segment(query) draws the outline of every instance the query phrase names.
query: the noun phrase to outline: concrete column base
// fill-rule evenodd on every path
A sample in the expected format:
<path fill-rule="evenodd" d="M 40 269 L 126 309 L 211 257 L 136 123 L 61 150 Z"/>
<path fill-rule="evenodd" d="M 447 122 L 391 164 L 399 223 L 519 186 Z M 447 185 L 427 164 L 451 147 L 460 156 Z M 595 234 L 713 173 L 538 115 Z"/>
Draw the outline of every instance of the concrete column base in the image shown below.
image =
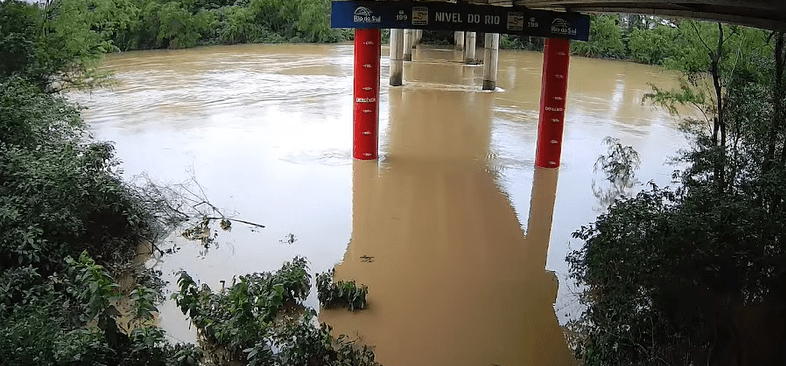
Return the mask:
<path fill-rule="evenodd" d="M 412 61 L 412 49 L 414 44 L 413 39 L 414 41 L 414 30 L 410 29 L 404 29 L 403 56 L 403 61 Z"/>
<path fill-rule="evenodd" d="M 490 80 L 483 80 L 482 89 L 485 90 L 494 90 L 496 87 L 496 81 Z"/>
<path fill-rule="evenodd" d="M 402 29 L 391 29 L 390 34 L 390 67 L 389 84 L 392 86 L 401 86 L 403 83 L 403 37 L 404 33 Z"/>

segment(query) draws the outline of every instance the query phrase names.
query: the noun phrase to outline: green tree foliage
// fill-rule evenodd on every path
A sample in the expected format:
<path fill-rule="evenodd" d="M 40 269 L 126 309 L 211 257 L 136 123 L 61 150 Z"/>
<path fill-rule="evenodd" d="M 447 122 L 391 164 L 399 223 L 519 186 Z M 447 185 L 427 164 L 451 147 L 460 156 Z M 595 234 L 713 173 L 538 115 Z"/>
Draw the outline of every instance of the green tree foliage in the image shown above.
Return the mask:
<path fill-rule="evenodd" d="M 82 15 L 86 12 L 87 7 L 69 0 L 47 3 L 42 7 L 13 0 L 0 2 L 0 72 L 0 79 L 16 76 L 23 78 L 45 90 L 59 89 L 68 86 L 89 86 L 97 79 L 93 67 L 97 59 L 105 52 L 111 49 L 109 42 L 91 28 L 91 22 Z"/>
<path fill-rule="evenodd" d="M 639 183 L 635 176 L 635 171 L 640 167 L 640 159 L 638 154 L 632 146 L 626 146 L 622 145 L 619 139 L 608 136 L 602 140 L 604 144 L 608 145 L 608 154 L 599 156 L 593 167 L 594 172 L 602 171 L 605 176 L 605 180 L 610 184 L 605 188 L 595 184 L 594 179 L 592 185 L 593 193 L 599 200 L 602 207 L 607 207 L 620 197 L 630 192 L 631 189 Z"/>
<path fill-rule="evenodd" d="M 329 23 L 330 1 L 326 0 L 248 0 L 248 4 L 242 6 L 250 11 L 252 23 L 257 25 L 256 38 L 251 40 L 257 42 L 335 42 L 347 39 L 347 32 L 331 29 Z"/>
<path fill-rule="evenodd" d="M 221 8 L 215 11 L 219 23 L 216 28 L 216 36 L 223 44 L 231 44 L 252 42 L 262 38 L 263 33 L 262 28 L 253 21 L 255 17 L 253 12 L 250 8 L 230 6 Z"/>
<path fill-rule="evenodd" d="M 571 46 L 571 51 L 580 55 L 592 57 L 599 57 L 620 58 L 625 56 L 625 48 L 622 39 L 622 30 L 619 23 L 619 17 L 614 15 L 592 15 L 590 22 L 591 26 L 590 31 L 589 41 L 585 42 L 573 42 Z"/>
<path fill-rule="evenodd" d="M 87 250 L 104 263 L 127 258 L 133 254 L 139 241 L 154 234 L 152 215 L 142 208 L 133 191 L 122 182 L 111 144 L 91 141 L 78 109 L 56 93 L 53 84 L 86 77 L 79 69 L 89 73 L 89 63 L 103 50 L 97 36 L 80 18 L 73 16 L 77 4 L 65 1 L 60 3 L 49 3 L 42 7 L 13 1 L 0 2 L 0 30 L 8 57 L 0 60 L 0 122 L 0 252 L 0 268 L 32 266 L 45 276 L 63 268 L 63 258 Z M 78 38 L 67 42 L 55 42 L 70 37 Z"/>
<path fill-rule="evenodd" d="M 720 26 L 716 23 L 690 20 L 685 20 L 680 22 L 675 32 L 670 32 L 672 36 L 670 57 L 665 58 L 660 63 L 668 68 L 689 73 L 704 72 L 710 72 L 713 54 L 718 53 L 719 37 L 723 39 L 720 43 L 720 52 L 723 57 L 719 57 L 719 67 L 722 72 L 730 73 L 734 69 L 744 68 L 750 69 L 750 60 L 759 60 L 771 57 L 772 46 L 767 44 L 767 31 L 732 25 L 724 25 Z M 665 30 L 658 32 L 668 34 Z M 653 44 L 652 48 L 658 46 Z"/>
<path fill-rule="evenodd" d="M 156 232 L 152 213 L 142 205 L 135 192 L 121 180 L 111 144 L 92 141 L 76 107 L 56 92 L 60 87 L 52 86 L 78 83 L 90 74 L 90 63 L 104 51 L 107 43 L 85 18 L 74 15 L 92 9 L 84 3 L 64 1 L 39 6 L 12 1 L 0 2 L 0 38 L 4 57 L 0 61 L 0 284 L 0 365 L 196 365 L 200 354 L 192 347 L 169 345 L 160 329 L 154 326 L 152 315 L 159 295 L 140 284 L 130 295 L 131 321 L 120 325 L 120 315 L 114 305 L 121 294 L 117 283 L 96 259 L 105 264 L 129 262 L 140 242 Z"/>
<path fill-rule="evenodd" d="M 350 311 L 360 310 L 365 308 L 367 304 L 366 299 L 368 292 L 368 287 L 364 285 L 359 286 L 353 281 L 341 281 L 333 282 L 334 269 L 329 271 L 316 275 L 316 285 L 318 292 L 318 297 L 320 304 L 323 308 L 330 308 L 340 306 L 348 307 Z"/>
<path fill-rule="evenodd" d="M 653 186 L 632 198 L 619 200 L 594 222 L 573 234 L 585 243 L 581 249 L 568 255 L 572 277 L 587 289 L 582 298 L 588 308 L 574 325 L 584 337 L 577 352 L 587 365 L 713 364 L 718 365 L 782 365 L 786 306 L 786 232 L 782 229 L 786 218 L 786 158 L 786 128 L 782 102 L 784 94 L 783 69 L 786 58 L 783 33 L 769 35 L 757 30 L 698 23 L 688 26 L 680 37 L 695 36 L 670 61 L 688 73 L 681 90 L 667 92 L 657 91 L 653 97 L 659 104 L 682 103 L 698 106 L 706 116 L 704 121 L 687 121 L 685 127 L 695 144 L 679 156 L 685 168 L 674 175 L 680 184 L 677 190 Z"/>
<path fill-rule="evenodd" d="M 129 258 L 134 252 L 138 241 L 153 234 L 149 215 L 145 213 L 133 194 L 121 180 L 111 144 L 85 141 L 85 128 L 77 110 L 62 97 L 41 92 L 35 87 L 18 78 L 0 81 L 0 192 L 0 265 L 5 268 L 21 265 L 32 265 L 46 273 L 58 270 L 64 256 L 77 254 L 83 250 L 88 250 L 103 261 Z"/>
<path fill-rule="evenodd" d="M 0 2 L 0 61 L 0 76 L 7 77 L 13 74 L 29 73 L 33 70 L 27 69 L 34 67 L 37 60 L 36 49 L 36 39 L 39 14 L 38 9 L 20 2 L 12 1 Z"/>
<path fill-rule="evenodd" d="M 123 183 L 111 143 L 93 141 L 76 107 L 58 93 L 65 85 L 91 85 L 92 62 L 112 47 L 112 39 L 121 40 L 129 47 L 141 44 L 174 47 L 194 46 L 204 30 L 216 21 L 214 14 L 206 11 L 190 12 L 192 4 L 97 0 L 57 0 L 39 6 L 11 0 L 0 2 L 0 161 L 0 363 L 4 365 L 58 365 L 195 366 L 203 359 L 201 350 L 192 345 L 171 345 L 154 322 L 155 304 L 162 300 L 160 292 L 144 284 L 160 286 L 160 279 L 149 274 L 134 277 L 137 286 L 125 294 L 104 265 L 137 273 L 131 261 L 139 243 L 154 241 L 164 225 L 155 213 L 167 213 L 176 207 L 150 207 L 167 199 L 165 188 L 145 192 Z M 341 337 L 333 341 L 328 327 L 314 328 L 311 312 L 294 322 L 277 328 L 271 325 L 283 305 L 303 301 L 311 288 L 305 260 L 298 257 L 275 274 L 245 275 L 226 299 L 209 298 L 227 307 L 197 311 L 196 301 L 187 295 L 180 301 L 193 301 L 191 314 L 215 341 L 229 341 L 242 354 L 248 353 L 255 364 L 314 365 L 375 365 L 373 352 Z M 125 300 L 132 309 L 122 315 L 115 305 Z M 220 227 L 227 229 L 231 222 L 222 219 Z M 260 335 L 260 328 L 275 331 Z"/>
<path fill-rule="evenodd" d="M 158 42 L 164 47 L 173 48 L 186 48 L 196 46 L 198 38 L 201 38 L 201 32 L 205 32 L 209 27 L 215 15 L 207 12 L 201 12 L 194 14 L 183 8 L 179 2 L 170 2 L 161 6 L 158 10 L 158 22 L 159 27 L 157 37 Z"/>
<path fill-rule="evenodd" d="M 153 0 L 92 0 L 104 3 L 105 7 L 112 10 L 104 13 L 118 12 L 123 14 L 123 21 L 112 23 L 103 22 L 102 34 L 120 50 L 163 48 L 185 48 L 203 44 L 228 44 L 258 42 L 272 43 L 289 42 L 336 42 L 348 39 L 352 34 L 344 30 L 331 29 L 329 22 L 329 0 L 239 0 L 235 1 L 217 0 L 195 0 L 175 1 Z M 85 14 L 85 18 L 96 19 L 93 24 L 101 17 Z M 104 19 L 115 19 L 110 16 Z"/>
<path fill-rule="evenodd" d="M 0 69 L 0 73 L 10 74 L 23 65 L 29 68 L 28 73 L 57 71 L 63 76 L 81 74 L 90 70 L 96 57 L 106 52 L 161 48 L 186 48 L 204 44 L 228 44 L 254 42 L 335 42 L 350 39 L 352 33 L 346 30 L 331 29 L 329 22 L 330 0 L 191 0 L 177 1 L 155 0 L 49 0 L 42 8 L 15 0 L 0 2 L 0 46 L 0 53 L 6 61 Z"/>
<path fill-rule="evenodd" d="M 627 44 L 630 58 L 643 63 L 652 64 L 661 64 L 665 60 L 673 56 L 677 51 L 676 40 L 678 36 L 679 30 L 673 27 L 664 25 L 658 25 L 653 29 L 633 29 L 628 35 L 628 40 Z"/>
<path fill-rule="evenodd" d="M 304 308 L 302 304 L 310 291 L 310 277 L 305 259 L 297 257 L 291 262 L 285 263 L 280 270 L 273 272 L 256 273 L 235 278 L 231 286 L 215 293 L 206 285 L 199 286 L 186 272 L 181 272 L 178 282 L 180 290 L 173 296 L 184 315 L 188 315 L 197 328 L 204 347 L 211 350 L 208 355 L 213 364 L 226 364 L 239 361 L 251 365 L 357 365 L 376 365 L 373 352 L 365 346 L 359 347 L 342 336 L 334 340 L 329 327 L 323 324 L 319 327 L 314 326 L 314 310 Z"/>
<path fill-rule="evenodd" d="M 599 156 L 594 165 L 594 171 L 602 171 L 606 177 L 606 179 L 614 185 L 620 185 L 626 187 L 630 187 L 634 181 L 635 170 L 640 166 L 640 159 L 637 152 L 630 146 L 623 146 L 618 138 L 608 137 L 603 139 L 603 143 L 608 146 L 608 155 L 603 155 Z"/>
<path fill-rule="evenodd" d="M 735 26 L 689 21 L 681 23 L 679 51 L 675 56 L 664 61 L 664 66 L 685 72 L 685 78 L 678 91 L 665 91 L 654 87 L 654 93 L 648 96 L 658 105 L 666 106 L 671 112 L 675 111 L 674 104 L 692 105 L 702 113 L 704 121 L 691 121 L 685 125 L 707 149 L 701 155 L 712 155 L 714 183 L 718 191 L 725 191 L 735 178 L 734 164 L 727 164 L 726 158 L 729 154 L 736 155 L 740 147 L 739 143 L 746 129 L 742 124 L 748 124 L 747 128 L 751 128 L 747 118 L 730 119 L 729 108 L 736 108 L 729 104 L 729 98 L 735 94 L 737 89 L 731 86 L 747 87 L 751 85 L 766 85 L 773 80 L 772 66 L 767 65 L 771 62 L 772 46 L 767 44 L 768 36 L 764 31 Z M 728 139 L 734 135 L 734 142 Z"/>
<path fill-rule="evenodd" d="M 132 319 L 137 325 L 129 331 L 118 324 L 121 318 L 113 303 L 120 295 L 117 284 L 104 268 L 93 261 L 85 252 L 78 259 L 66 258 L 63 274 L 46 277 L 41 276 L 36 269 L 26 266 L 5 270 L 0 277 L 4 289 L 0 298 L 0 363 L 7 365 L 103 365 L 144 366 L 195 366 L 202 356 L 194 346 L 170 345 L 165 339 L 162 331 L 153 325 L 152 313 L 157 310 L 152 304 L 156 296 L 154 292 L 141 286 L 136 289 L 131 297 Z"/>
<path fill-rule="evenodd" d="M 510 49 L 525 50 L 542 51 L 544 47 L 544 41 L 542 37 L 524 36 L 507 35 L 503 35 L 500 39 L 499 47 L 502 49 Z"/>

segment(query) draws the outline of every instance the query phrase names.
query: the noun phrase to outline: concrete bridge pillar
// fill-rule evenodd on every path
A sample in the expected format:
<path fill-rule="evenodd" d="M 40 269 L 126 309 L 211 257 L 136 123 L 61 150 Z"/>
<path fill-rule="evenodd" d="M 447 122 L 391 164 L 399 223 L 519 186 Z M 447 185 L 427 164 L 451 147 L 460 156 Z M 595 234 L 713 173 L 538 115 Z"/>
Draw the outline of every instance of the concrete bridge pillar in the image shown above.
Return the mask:
<path fill-rule="evenodd" d="M 543 61 L 542 84 L 536 155 L 536 166 L 544 168 L 559 168 L 560 162 L 564 121 L 570 53 L 570 40 L 554 38 L 547 38 L 545 42 Z"/>
<path fill-rule="evenodd" d="M 380 29 L 355 29 L 354 58 L 353 127 L 353 158 L 361 160 L 373 160 L 378 158 L 379 100 L 381 35 Z"/>
<path fill-rule="evenodd" d="M 464 38 L 465 34 L 464 31 L 455 31 L 454 34 L 455 51 L 464 51 L 465 37 Z"/>
<path fill-rule="evenodd" d="M 404 61 L 412 61 L 412 53 L 414 34 L 414 30 L 410 29 L 404 29 L 404 42 L 403 46 L 404 50 L 403 49 L 404 54 L 403 55 Z"/>
<path fill-rule="evenodd" d="M 465 62 L 470 62 L 476 59 L 475 53 L 476 43 L 476 32 L 465 32 Z"/>
<path fill-rule="evenodd" d="M 484 63 L 483 82 L 482 90 L 494 90 L 496 86 L 498 63 L 499 35 L 498 33 L 486 33 L 485 38 Z"/>
<path fill-rule="evenodd" d="M 392 86 L 399 86 L 403 84 L 403 49 L 404 31 L 401 29 L 390 29 L 390 67 L 389 84 Z"/>

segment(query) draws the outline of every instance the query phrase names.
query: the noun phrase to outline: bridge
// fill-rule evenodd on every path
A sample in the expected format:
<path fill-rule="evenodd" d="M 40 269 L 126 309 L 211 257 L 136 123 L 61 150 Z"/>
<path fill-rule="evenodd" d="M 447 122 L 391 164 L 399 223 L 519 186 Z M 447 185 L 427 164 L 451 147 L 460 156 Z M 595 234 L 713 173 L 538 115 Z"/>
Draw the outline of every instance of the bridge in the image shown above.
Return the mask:
<path fill-rule="evenodd" d="M 590 18 L 582 13 L 595 12 L 639 13 L 669 17 L 683 17 L 715 20 L 783 32 L 786 28 L 786 0 L 513 0 L 443 0 L 439 1 L 336 1 L 332 2 L 331 25 L 335 28 L 356 28 L 355 51 L 353 157 L 360 160 L 374 160 L 378 158 L 379 91 L 381 44 L 380 28 L 390 29 L 390 86 L 402 85 L 403 61 L 411 61 L 411 51 L 423 30 L 444 30 L 455 31 L 456 49 L 464 52 L 467 63 L 475 63 L 476 31 L 485 33 L 483 90 L 495 91 L 500 33 L 545 37 L 545 42 L 537 144 L 535 165 L 540 168 L 559 168 L 560 162 L 571 40 L 587 41 L 590 33 Z"/>
<path fill-rule="evenodd" d="M 633 13 L 647 15 L 656 15 L 666 17 L 679 17 L 717 21 L 754 27 L 782 31 L 786 30 L 786 1 L 782 0 L 642 0 L 638 1 L 624 0 L 472 0 L 467 3 L 498 5 L 496 6 L 523 6 L 531 9 L 580 12 L 585 13 Z"/>
<path fill-rule="evenodd" d="M 390 29 L 390 63 L 389 74 L 390 94 L 411 99 L 406 107 L 425 117 L 391 118 L 390 124 L 399 126 L 397 139 L 412 139 L 426 145 L 433 144 L 432 137 L 417 136 L 417 128 L 403 133 L 402 127 L 420 126 L 434 130 L 461 129 L 461 124 L 473 124 L 470 111 L 481 106 L 469 100 L 446 116 L 434 116 L 429 105 L 439 99 L 417 100 L 417 90 L 392 90 L 402 84 L 403 63 L 410 60 L 422 30 L 454 31 L 456 56 L 462 52 L 464 62 L 475 64 L 476 32 L 484 32 L 483 69 L 483 89 L 493 93 L 495 88 L 500 33 L 545 37 L 532 198 L 523 257 L 533 261 L 534 265 L 516 268 L 545 268 L 548 251 L 562 148 L 570 55 L 570 42 L 588 40 L 590 12 L 634 13 L 715 20 L 781 31 L 786 30 L 786 0 L 691 0 L 675 1 L 653 0 L 574 0 L 460 1 L 338 1 L 333 3 L 332 26 L 339 28 L 355 28 L 355 48 L 353 110 L 353 177 L 353 211 L 353 237 L 347 252 L 354 251 L 356 257 L 368 243 L 384 242 L 376 253 L 389 258 L 407 258 L 402 252 L 399 234 L 405 227 L 390 212 L 403 212 L 383 207 L 382 200 L 355 200 L 355 197 L 373 195 L 383 191 L 380 187 L 406 187 L 395 195 L 397 199 L 427 204 L 409 207 L 410 222 L 419 222 L 405 230 L 421 235 L 424 227 L 450 227 L 436 222 L 451 215 L 434 211 L 430 199 L 435 196 L 446 201 L 448 196 L 428 188 L 416 193 L 411 182 L 391 181 L 388 175 L 378 173 L 375 161 L 378 157 L 380 65 L 381 49 L 380 29 Z M 371 273 L 371 268 L 345 258 L 341 266 L 355 273 Z M 498 210 L 473 207 L 464 211 L 476 216 L 481 223 L 485 213 Z M 554 322 L 538 327 L 544 330 L 543 338 L 563 339 L 559 331 L 547 335 Z M 462 191 L 475 201 L 492 204 L 491 200 L 482 198 L 477 191 Z M 390 234 L 377 237 L 369 234 L 369 228 L 385 228 Z M 536 206 L 534 197 L 550 197 L 546 206 Z M 526 349 L 531 358 L 547 353 L 541 349 Z M 532 308 L 527 314 L 550 314 L 549 309 L 538 312 Z M 452 172 L 438 175 L 453 180 L 457 175 Z M 412 336 L 391 337 L 396 344 Z M 551 358 L 540 363 L 560 364 Z M 390 281 L 381 287 L 388 289 L 394 287 Z M 548 304 L 548 301 L 531 301 L 526 303 Z M 399 271 L 400 266 L 393 266 L 389 272 Z M 541 183 L 545 178 L 550 182 L 547 187 Z M 468 148 L 458 143 L 456 150 Z M 406 278 L 404 274 L 394 276 L 398 279 Z M 400 323 L 412 320 L 396 318 Z M 420 345 L 416 343 L 406 349 L 413 349 Z M 371 203 L 361 208 L 362 201 Z M 367 279 L 375 276 L 364 274 Z"/>

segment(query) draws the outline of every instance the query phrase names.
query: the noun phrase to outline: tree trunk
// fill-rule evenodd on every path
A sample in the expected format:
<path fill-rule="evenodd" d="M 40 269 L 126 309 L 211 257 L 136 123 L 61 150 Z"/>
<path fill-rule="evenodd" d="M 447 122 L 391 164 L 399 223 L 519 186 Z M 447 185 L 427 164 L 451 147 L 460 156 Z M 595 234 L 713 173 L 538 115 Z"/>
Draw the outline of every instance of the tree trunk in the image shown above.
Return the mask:
<path fill-rule="evenodd" d="M 715 147 L 720 147 L 721 156 L 719 160 L 715 162 L 715 176 L 717 180 L 718 191 L 722 193 L 725 189 L 725 162 L 726 128 L 724 114 L 724 107 L 720 77 L 719 62 L 722 57 L 723 35 L 722 23 L 718 23 L 719 34 L 717 50 L 711 56 L 711 74 L 716 96 L 717 117 L 714 121 L 712 141 Z M 720 132 L 720 144 L 718 144 L 718 132 Z"/>
<path fill-rule="evenodd" d="M 786 40 L 783 32 L 778 32 L 776 36 L 775 45 L 775 73 L 773 113 L 773 123 L 775 130 L 772 137 L 773 143 L 782 128 L 782 123 L 786 115 L 784 108 L 784 100 L 786 97 L 786 86 L 783 79 L 784 69 L 786 62 Z M 784 134 L 784 140 L 781 152 L 780 162 L 781 166 L 786 165 L 786 134 Z"/>
<path fill-rule="evenodd" d="M 784 65 L 783 53 L 784 41 L 784 33 L 778 32 L 775 38 L 775 49 L 774 53 L 775 59 L 775 78 L 773 88 L 773 112 L 772 119 L 768 133 L 768 145 L 766 153 L 763 160 L 762 173 L 765 174 L 771 170 L 773 162 L 775 158 L 775 151 L 779 133 L 783 104 L 782 78 Z M 786 148 L 783 148 L 781 156 L 782 161 Z"/>

